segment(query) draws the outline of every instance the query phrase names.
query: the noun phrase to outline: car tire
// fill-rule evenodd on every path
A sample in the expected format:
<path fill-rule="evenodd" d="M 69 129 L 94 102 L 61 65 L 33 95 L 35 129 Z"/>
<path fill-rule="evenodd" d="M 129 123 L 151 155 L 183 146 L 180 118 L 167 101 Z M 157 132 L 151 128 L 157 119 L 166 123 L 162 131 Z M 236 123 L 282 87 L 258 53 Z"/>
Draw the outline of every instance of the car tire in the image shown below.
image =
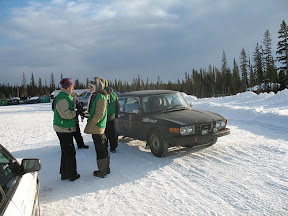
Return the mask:
<path fill-rule="evenodd" d="M 168 152 L 168 148 L 169 146 L 168 144 L 163 138 L 159 132 L 151 132 L 149 136 L 149 143 L 148 141 L 152 154 L 157 157 L 162 157 L 166 156 Z"/>

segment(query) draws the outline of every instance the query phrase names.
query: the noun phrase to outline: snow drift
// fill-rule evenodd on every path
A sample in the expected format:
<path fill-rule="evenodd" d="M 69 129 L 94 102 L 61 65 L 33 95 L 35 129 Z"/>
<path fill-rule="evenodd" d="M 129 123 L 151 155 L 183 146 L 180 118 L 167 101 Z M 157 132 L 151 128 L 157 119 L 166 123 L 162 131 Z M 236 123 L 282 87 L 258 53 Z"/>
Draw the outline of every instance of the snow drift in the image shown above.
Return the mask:
<path fill-rule="evenodd" d="M 214 146 L 203 148 L 172 148 L 166 158 L 155 158 L 150 151 L 145 149 L 145 143 L 137 140 L 125 139 L 120 139 L 117 153 L 111 155 L 111 172 L 106 179 L 95 178 L 92 174 L 96 167 L 96 156 L 91 136 L 83 134 L 85 143 L 91 147 L 87 150 L 83 149 L 77 150 L 77 159 L 78 171 L 81 175 L 80 179 L 74 182 L 61 181 L 59 173 L 60 155 L 60 148 L 58 139 L 52 127 L 53 116 L 50 104 L 21 105 L 0 107 L 0 132 L 1 136 L 0 143 L 13 153 L 15 157 L 23 158 L 32 157 L 40 158 L 42 163 L 42 169 L 39 173 L 40 183 L 40 193 L 41 215 L 70 215 L 172 215 L 288 215 L 288 136 L 288 89 L 275 93 L 257 95 L 251 92 L 243 93 L 228 97 L 199 99 L 185 94 L 186 100 L 192 103 L 194 108 L 207 110 L 221 114 L 229 120 L 228 126 L 232 131 L 231 135 L 220 138 Z M 84 130 L 85 121 L 80 126 Z"/>

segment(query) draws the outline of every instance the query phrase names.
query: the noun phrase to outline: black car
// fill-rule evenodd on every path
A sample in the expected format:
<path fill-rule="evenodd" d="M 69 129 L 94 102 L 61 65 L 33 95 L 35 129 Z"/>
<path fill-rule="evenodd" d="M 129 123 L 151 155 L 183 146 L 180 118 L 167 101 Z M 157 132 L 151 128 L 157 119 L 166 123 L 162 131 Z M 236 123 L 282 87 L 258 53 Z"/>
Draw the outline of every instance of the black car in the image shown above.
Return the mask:
<path fill-rule="evenodd" d="M 14 98 L 10 98 L 8 101 L 8 104 L 11 105 L 18 105 L 19 103 L 20 98 L 16 97 L 12 97 Z"/>
<path fill-rule="evenodd" d="M 218 137 L 224 136 L 230 134 L 230 129 L 226 127 L 228 121 L 221 115 L 207 111 L 192 109 L 192 107 L 188 105 L 180 93 L 181 92 L 166 90 L 146 90 L 144 91 L 137 91 L 124 93 L 119 95 L 120 111 L 118 117 L 115 121 L 115 129 L 117 134 L 146 141 L 150 148 L 154 156 L 161 157 L 166 155 L 169 147 L 176 146 L 181 146 L 190 147 L 200 145 L 211 145 L 216 143 Z"/>
<path fill-rule="evenodd" d="M 19 103 L 22 104 L 27 104 L 28 97 L 20 97 Z"/>

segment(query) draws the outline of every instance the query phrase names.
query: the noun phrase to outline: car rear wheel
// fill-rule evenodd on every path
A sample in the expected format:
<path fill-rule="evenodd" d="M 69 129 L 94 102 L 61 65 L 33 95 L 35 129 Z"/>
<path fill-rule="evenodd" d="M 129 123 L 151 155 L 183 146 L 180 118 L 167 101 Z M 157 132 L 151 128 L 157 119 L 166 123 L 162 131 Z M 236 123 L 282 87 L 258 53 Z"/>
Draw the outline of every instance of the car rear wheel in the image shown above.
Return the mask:
<path fill-rule="evenodd" d="M 149 137 L 149 143 L 152 154 L 157 157 L 164 157 L 168 152 L 168 147 L 169 147 L 167 142 L 165 142 L 163 138 L 160 134 L 161 133 L 156 132 L 152 132 Z"/>

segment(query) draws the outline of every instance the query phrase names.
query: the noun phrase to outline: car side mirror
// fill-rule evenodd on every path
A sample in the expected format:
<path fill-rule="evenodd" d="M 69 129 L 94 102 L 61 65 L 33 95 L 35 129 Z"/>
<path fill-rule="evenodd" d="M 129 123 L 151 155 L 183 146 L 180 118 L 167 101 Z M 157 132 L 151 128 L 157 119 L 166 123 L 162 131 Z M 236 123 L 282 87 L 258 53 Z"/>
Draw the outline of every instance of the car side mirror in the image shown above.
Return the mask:
<path fill-rule="evenodd" d="M 38 171 L 41 169 L 41 163 L 39 159 L 23 159 L 21 163 L 21 168 L 24 173 L 26 173 Z"/>

